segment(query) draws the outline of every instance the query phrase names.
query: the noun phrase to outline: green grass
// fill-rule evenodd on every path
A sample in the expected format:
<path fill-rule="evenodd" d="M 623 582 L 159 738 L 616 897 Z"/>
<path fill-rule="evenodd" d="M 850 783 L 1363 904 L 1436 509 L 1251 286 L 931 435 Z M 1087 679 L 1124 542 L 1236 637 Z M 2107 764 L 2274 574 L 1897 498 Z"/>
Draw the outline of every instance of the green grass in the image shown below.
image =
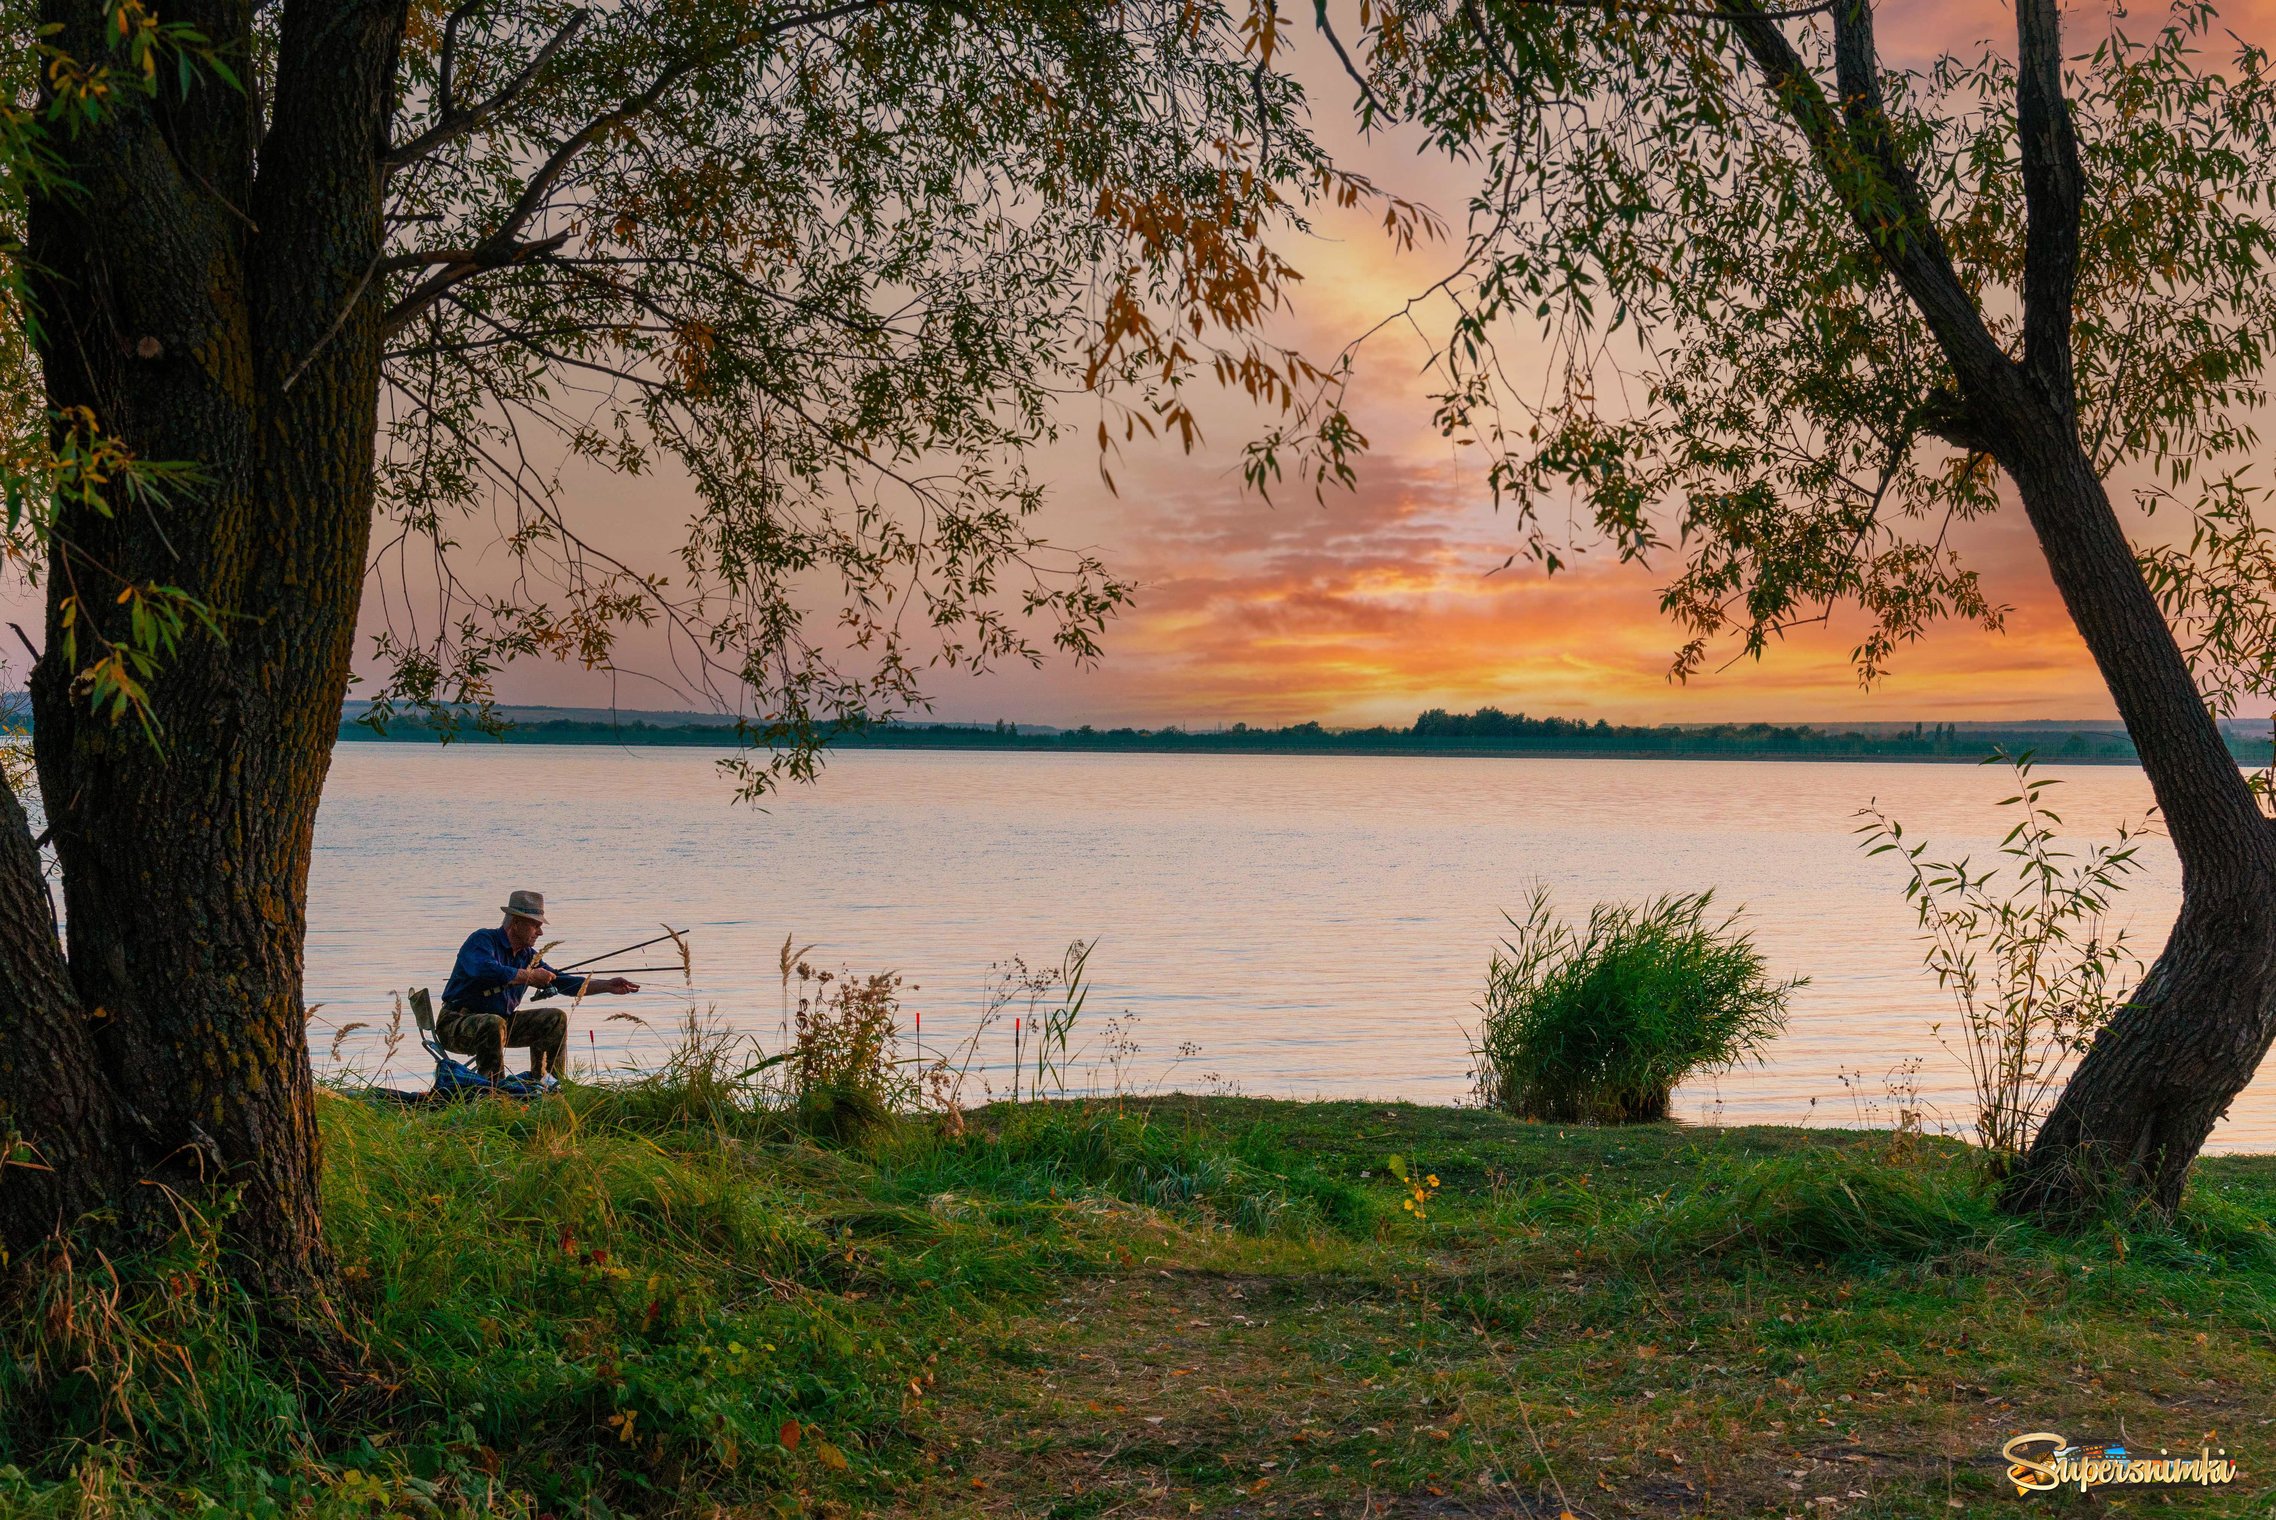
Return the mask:
<path fill-rule="evenodd" d="M 1498 1513 L 1670 1516 L 2007 1514 L 1994 1453 L 2006 1436 L 2038 1428 L 2150 1447 L 2226 1446 L 2245 1469 L 2235 1491 L 2108 1490 L 2032 1500 L 2051 1513 L 2260 1514 L 2276 1491 L 2276 1157 L 2208 1160 L 2176 1226 L 2055 1238 L 1998 1216 L 1958 1146 L 1851 1133 L 1536 1125 L 1481 1111 L 1230 1099 L 987 1110 L 960 1137 L 906 1123 L 852 1145 L 822 1145 L 710 1095 L 652 1085 L 543 1103 L 402 1111 L 326 1095 L 327 1216 L 371 1374 L 359 1380 L 312 1373 L 242 1310 L 194 1233 L 144 1262 L 51 1266 L 0 1348 L 0 1513 L 34 1515 L 956 1515 Z M 1418 1222 L 1384 1161 L 1396 1152 L 1443 1184 Z"/>

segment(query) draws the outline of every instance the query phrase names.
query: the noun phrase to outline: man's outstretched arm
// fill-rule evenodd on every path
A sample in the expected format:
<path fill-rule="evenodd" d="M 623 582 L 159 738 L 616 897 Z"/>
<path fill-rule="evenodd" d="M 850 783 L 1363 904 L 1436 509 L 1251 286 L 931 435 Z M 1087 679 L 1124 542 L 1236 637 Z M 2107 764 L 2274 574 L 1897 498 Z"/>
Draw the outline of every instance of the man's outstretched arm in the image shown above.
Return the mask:
<path fill-rule="evenodd" d="M 622 976 L 595 977 L 573 972 L 555 972 L 539 965 L 553 977 L 550 985 L 555 990 L 574 996 L 581 991 L 594 993 L 621 994 L 639 991 L 638 984 Z"/>

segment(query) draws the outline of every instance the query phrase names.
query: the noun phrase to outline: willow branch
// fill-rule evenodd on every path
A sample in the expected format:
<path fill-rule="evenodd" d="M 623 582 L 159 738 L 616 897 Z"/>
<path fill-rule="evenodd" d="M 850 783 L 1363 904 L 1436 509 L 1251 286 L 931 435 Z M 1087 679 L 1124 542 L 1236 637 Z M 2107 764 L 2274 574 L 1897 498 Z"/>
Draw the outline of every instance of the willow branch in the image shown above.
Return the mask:
<path fill-rule="evenodd" d="M 442 267 L 397 301 L 381 319 L 382 342 L 391 338 L 453 288 L 493 270 L 529 263 L 560 249 L 572 234 L 566 230 L 550 237 L 528 242 L 489 243 L 472 250 L 438 252 L 436 259 L 447 258 Z M 429 261 L 426 256 L 415 256 L 423 264 Z"/>
<path fill-rule="evenodd" d="M 478 246 L 485 251 L 482 259 L 449 266 L 400 299 L 383 320 L 383 338 L 392 336 L 453 286 L 495 269 L 559 247 L 568 233 L 534 243 L 519 242 L 520 234 L 541 211 L 570 165 L 588 146 L 655 108 L 670 91 L 696 74 L 793 31 L 816 26 L 885 7 L 891 0 L 847 0 L 839 5 L 789 15 L 765 27 L 739 33 L 729 46 L 693 52 L 660 72 L 646 89 L 592 120 L 563 140 L 532 176 L 497 228 Z"/>
<path fill-rule="evenodd" d="M 496 92 L 462 112 L 455 110 L 451 99 L 453 58 L 457 25 L 468 8 L 462 7 L 452 15 L 446 28 L 438 89 L 438 119 L 433 126 L 391 150 L 382 158 L 382 172 L 390 176 L 443 146 L 474 131 L 511 104 L 537 78 L 554 56 L 587 25 L 591 13 L 579 11 L 536 52 L 527 65 Z"/>
<path fill-rule="evenodd" d="M 1819 83 L 1769 13 L 1743 1 L 1728 23 L 1765 79 L 1773 97 L 1799 129 L 1829 190 L 1919 311 L 1955 370 L 1970 390 L 1993 386 L 2005 377 L 2010 365 L 1960 278 L 1915 177 L 1899 157 L 1881 102 L 1867 0 L 1840 0 L 1834 14 L 1836 61 L 1844 98 L 1844 113 L 1837 115 Z"/>

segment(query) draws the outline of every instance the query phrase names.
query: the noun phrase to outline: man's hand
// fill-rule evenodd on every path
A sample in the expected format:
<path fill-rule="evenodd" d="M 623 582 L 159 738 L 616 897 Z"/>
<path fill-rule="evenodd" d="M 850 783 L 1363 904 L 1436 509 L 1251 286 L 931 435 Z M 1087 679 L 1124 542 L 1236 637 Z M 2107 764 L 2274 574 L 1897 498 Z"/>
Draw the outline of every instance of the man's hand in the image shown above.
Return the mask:
<path fill-rule="evenodd" d="M 594 982 L 590 990 L 611 994 L 626 994 L 636 992 L 640 989 L 637 984 L 624 977 L 620 976 Z"/>
<path fill-rule="evenodd" d="M 542 966 L 532 966 L 517 972 L 513 980 L 516 985 L 535 987 L 546 987 L 552 985 L 556 973 Z"/>

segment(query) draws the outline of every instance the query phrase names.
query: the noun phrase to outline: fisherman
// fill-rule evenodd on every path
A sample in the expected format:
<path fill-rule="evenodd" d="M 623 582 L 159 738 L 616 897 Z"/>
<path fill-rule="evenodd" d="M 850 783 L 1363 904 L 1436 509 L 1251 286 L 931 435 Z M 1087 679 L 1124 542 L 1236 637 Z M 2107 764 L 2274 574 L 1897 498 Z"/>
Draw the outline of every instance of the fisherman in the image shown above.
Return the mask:
<path fill-rule="evenodd" d="M 548 988 L 572 994 L 583 992 L 625 994 L 638 991 L 638 985 L 621 976 L 599 978 L 556 972 L 538 960 L 535 947 L 546 919 L 542 893 L 517 889 L 509 895 L 499 928 L 475 931 L 463 943 L 444 991 L 442 1012 L 436 1023 L 436 1037 L 446 1050 L 473 1056 L 480 1075 L 493 1082 L 504 1078 L 504 1046 L 528 1047 L 531 1058 L 529 1080 L 535 1084 L 549 1074 L 558 1078 L 563 1068 L 568 1032 L 567 1012 L 558 1008 L 519 1008 L 525 989 Z"/>

